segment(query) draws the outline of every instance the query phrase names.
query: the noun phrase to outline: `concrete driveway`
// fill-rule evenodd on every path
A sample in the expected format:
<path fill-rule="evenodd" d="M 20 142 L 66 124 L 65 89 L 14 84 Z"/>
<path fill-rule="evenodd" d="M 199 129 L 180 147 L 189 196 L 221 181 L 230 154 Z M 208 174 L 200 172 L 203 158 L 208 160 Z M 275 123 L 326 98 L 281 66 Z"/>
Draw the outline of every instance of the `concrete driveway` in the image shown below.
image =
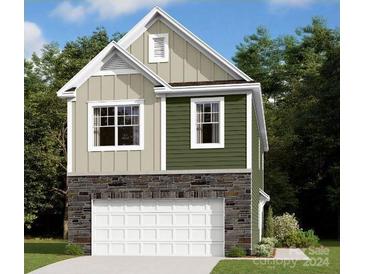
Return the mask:
<path fill-rule="evenodd" d="M 43 267 L 31 272 L 31 274 L 87 274 L 142 274 L 209 274 L 217 263 L 224 258 L 214 257 L 146 257 L 142 256 L 138 257 L 110 256 L 106 257 L 102 256 L 83 256 L 62 261 Z"/>

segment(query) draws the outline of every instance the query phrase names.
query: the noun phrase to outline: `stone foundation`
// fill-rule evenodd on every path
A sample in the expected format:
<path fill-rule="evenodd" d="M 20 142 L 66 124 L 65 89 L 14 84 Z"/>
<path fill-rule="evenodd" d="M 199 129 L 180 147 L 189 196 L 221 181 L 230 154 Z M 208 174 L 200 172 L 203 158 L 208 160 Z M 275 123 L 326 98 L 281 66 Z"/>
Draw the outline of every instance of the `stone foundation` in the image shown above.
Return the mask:
<path fill-rule="evenodd" d="M 86 254 L 91 254 L 91 199 L 151 199 L 155 198 L 159 199 L 168 198 L 210 198 L 225 197 L 225 251 L 228 252 L 230 248 L 236 245 L 240 246 L 250 252 L 251 246 L 251 173 L 225 173 L 223 174 L 185 174 L 151 175 L 85 176 L 68 176 L 68 192 L 69 206 L 68 210 L 69 222 L 69 242 L 81 245 L 84 249 Z"/>

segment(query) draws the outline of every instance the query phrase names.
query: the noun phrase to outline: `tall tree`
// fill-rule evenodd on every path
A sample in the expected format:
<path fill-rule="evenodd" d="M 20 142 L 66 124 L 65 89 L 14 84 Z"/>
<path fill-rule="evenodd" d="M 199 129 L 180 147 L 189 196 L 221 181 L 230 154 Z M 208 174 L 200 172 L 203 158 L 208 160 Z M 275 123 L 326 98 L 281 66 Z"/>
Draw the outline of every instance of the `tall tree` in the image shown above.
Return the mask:
<path fill-rule="evenodd" d="M 42 220 L 38 217 L 48 213 L 63 215 L 64 223 L 64 237 L 67 237 L 67 198 L 66 161 L 67 150 L 66 141 L 67 137 L 66 116 L 66 104 L 56 96 L 56 92 L 60 88 L 81 69 L 112 40 L 117 40 L 122 37 L 122 33 L 115 33 L 110 37 L 104 28 L 98 28 L 89 36 L 78 37 L 75 41 L 68 42 L 62 50 L 54 43 L 45 45 L 40 56 L 34 54 L 30 60 L 25 60 L 25 71 L 24 75 L 25 91 L 25 164 L 25 225 L 29 230 L 34 224 L 39 225 Z"/>
<path fill-rule="evenodd" d="M 233 59 L 240 68 L 262 84 L 263 89 L 270 148 L 265 165 L 266 188 L 272 197 L 272 207 L 277 214 L 286 211 L 297 213 L 305 227 L 314 227 L 319 234 L 327 236 L 338 236 L 339 226 L 339 79 L 340 67 L 339 34 L 338 30 L 328 28 L 323 20 L 319 18 L 313 18 L 311 25 L 298 29 L 295 35 L 273 38 L 265 28 L 261 27 L 257 29 L 257 33 L 244 38 L 244 42 L 237 47 L 236 55 Z"/>

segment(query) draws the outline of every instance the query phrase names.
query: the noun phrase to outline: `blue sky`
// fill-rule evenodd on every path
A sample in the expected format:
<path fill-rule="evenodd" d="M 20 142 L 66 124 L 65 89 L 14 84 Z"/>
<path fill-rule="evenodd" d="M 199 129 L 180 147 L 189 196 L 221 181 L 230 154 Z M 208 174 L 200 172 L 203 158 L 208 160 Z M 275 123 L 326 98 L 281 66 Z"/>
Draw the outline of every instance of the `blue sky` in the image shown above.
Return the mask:
<path fill-rule="evenodd" d="M 339 27 L 340 21 L 339 0 L 227 0 L 223 1 L 213 0 L 194 1 L 182 0 L 87 0 L 69 1 L 25 0 L 25 54 L 27 58 L 34 51 L 38 52 L 44 43 L 55 41 L 62 47 L 66 41 L 74 40 L 78 36 L 88 35 L 99 26 L 104 26 L 110 34 L 118 31 L 126 32 L 131 28 L 155 5 L 159 5 L 176 19 L 228 59 L 234 55 L 236 45 L 242 41 L 244 36 L 254 33 L 257 27 L 261 25 L 266 26 L 274 37 L 287 34 L 293 34 L 296 28 L 310 23 L 313 16 L 320 16 L 326 19 L 328 26 L 335 28 Z"/>

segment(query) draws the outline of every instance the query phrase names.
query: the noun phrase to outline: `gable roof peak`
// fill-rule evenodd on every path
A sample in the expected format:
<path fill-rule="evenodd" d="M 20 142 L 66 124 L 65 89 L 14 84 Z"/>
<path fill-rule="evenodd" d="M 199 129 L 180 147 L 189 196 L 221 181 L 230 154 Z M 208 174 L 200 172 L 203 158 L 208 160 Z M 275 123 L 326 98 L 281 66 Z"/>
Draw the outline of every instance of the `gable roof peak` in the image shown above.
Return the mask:
<path fill-rule="evenodd" d="M 161 8 L 156 6 L 144 17 L 125 35 L 117 42 L 122 48 L 126 49 L 144 33 L 148 28 L 153 20 L 155 20 L 156 16 L 161 16 L 160 20 L 192 45 L 203 53 L 207 56 L 214 60 L 220 67 L 231 75 L 236 79 L 243 79 L 247 81 L 252 81 L 253 79 L 248 76 L 207 44 L 186 28 L 180 23 Z"/>
<path fill-rule="evenodd" d="M 70 97 L 74 97 L 77 89 L 79 87 L 91 76 L 101 69 L 104 64 L 103 62 L 104 58 L 105 58 L 115 50 L 129 62 L 133 67 L 139 71 L 146 77 L 156 84 L 161 85 L 165 87 L 170 87 L 170 85 L 154 72 L 126 50 L 119 45 L 114 41 L 112 41 L 101 51 L 86 65 L 57 92 L 57 96 L 66 98 Z"/>

